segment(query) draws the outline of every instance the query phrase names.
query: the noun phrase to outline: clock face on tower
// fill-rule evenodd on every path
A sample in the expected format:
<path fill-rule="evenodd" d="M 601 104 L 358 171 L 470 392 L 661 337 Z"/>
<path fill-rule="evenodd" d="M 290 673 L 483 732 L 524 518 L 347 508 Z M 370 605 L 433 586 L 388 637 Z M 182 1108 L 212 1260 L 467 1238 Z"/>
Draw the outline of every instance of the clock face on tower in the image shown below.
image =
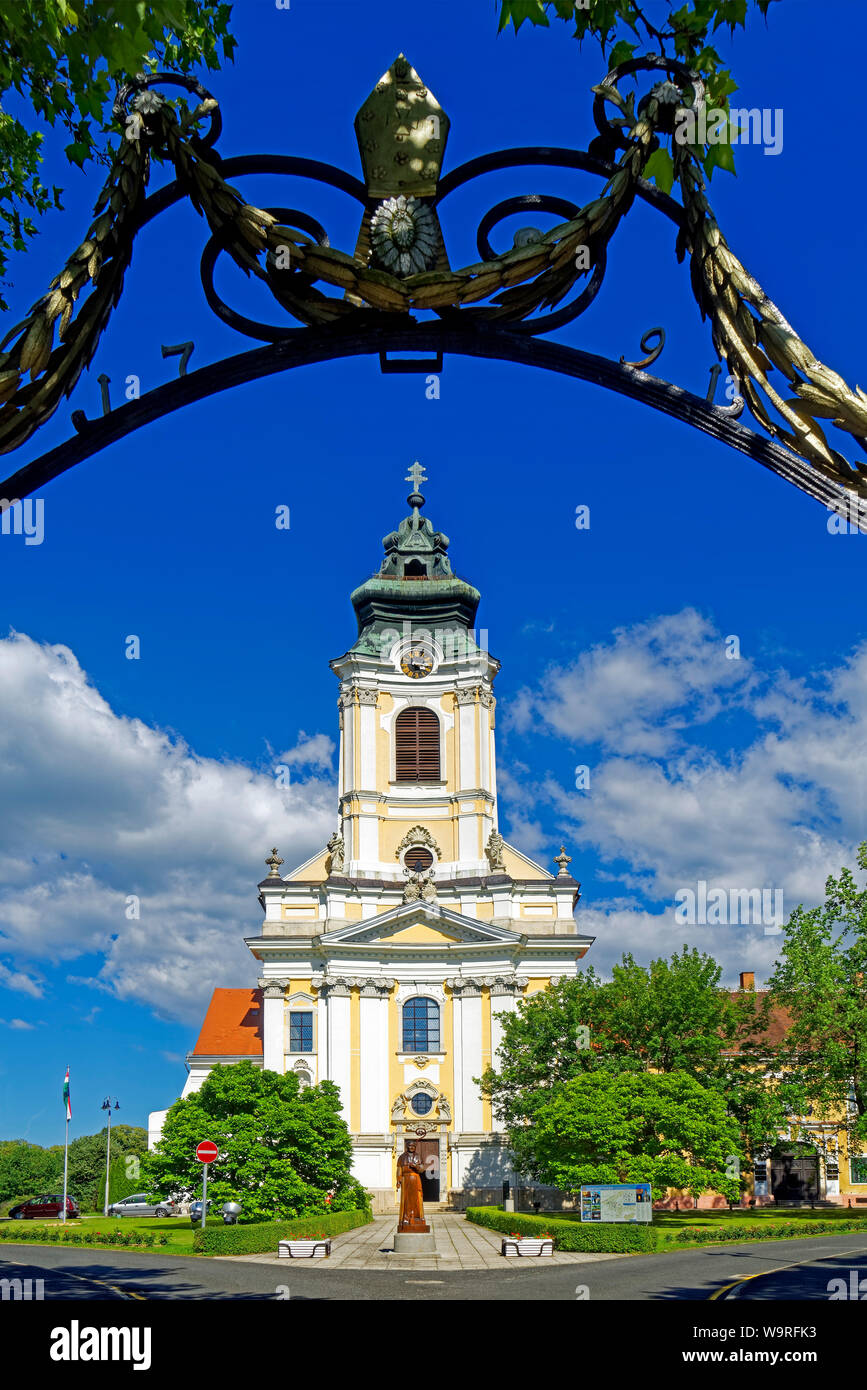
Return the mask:
<path fill-rule="evenodd" d="M 400 662 L 401 671 L 410 678 L 417 679 L 425 677 L 433 671 L 434 661 L 432 653 L 423 643 L 414 643 L 403 655 Z"/>

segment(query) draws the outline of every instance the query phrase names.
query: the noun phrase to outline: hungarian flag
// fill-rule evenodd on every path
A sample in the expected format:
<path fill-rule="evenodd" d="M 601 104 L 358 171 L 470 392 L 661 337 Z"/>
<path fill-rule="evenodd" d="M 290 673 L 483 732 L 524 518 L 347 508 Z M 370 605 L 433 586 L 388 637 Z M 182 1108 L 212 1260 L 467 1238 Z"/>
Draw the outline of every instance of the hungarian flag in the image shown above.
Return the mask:
<path fill-rule="evenodd" d="M 65 1105 L 67 1122 L 71 1120 L 70 1084 L 69 1079 L 69 1067 L 67 1067 L 63 1088 L 63 1100 Z"/>

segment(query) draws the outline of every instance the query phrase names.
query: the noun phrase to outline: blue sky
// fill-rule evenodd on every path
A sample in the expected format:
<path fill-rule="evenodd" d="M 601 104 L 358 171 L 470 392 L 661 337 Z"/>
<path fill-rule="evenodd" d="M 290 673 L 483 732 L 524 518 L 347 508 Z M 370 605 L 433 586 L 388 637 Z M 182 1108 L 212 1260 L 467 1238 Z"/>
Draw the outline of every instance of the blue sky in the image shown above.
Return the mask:
<path fill-rule="evenodd" d="M 214 397 L 138 432 L 44 488 L 45 542 L 0 538 L 0 757 L 4 786 L 0 848 L 0 1133 L 47 1143 L 62 1139 L 61 1081 L 71 1065 L 74 1134 L 98 1129 L 103 1095 L 120 1095 L 123 1119 L 135 1124 L 176 1097 L 211 987 L 255 982 L 241 937 L 259 923 L 255 886 L 274 842 L 290 868 L 322 845 L 334 823 L 335 680 L 327 665 L 355 636 L 349 591 L 379 564 L 382 537 L 404 514 L 406 466 L 418 457 L 429 473 L 427 512 L 451 538 L 453 565 L 483 591 L 479 621 L 503 667 L 498 680 L 501 829 L 545 864 L 566 840 L 582 888 L 581 925 L 598 936 L 590 958 L 603 970 L 627 948 L 643 961 L 693 942 L 719 957 L 729 982 L 744 968 L 766 975 L 777 941 L 758 926 L 675 926 L 674 895 L 702 880 L 732 888 L 782 888 L 787 908 L 813 899 L 865 833 L 867 682 L 862 587 L 867 537 L 829 535 L 825 510 L 746 458 L 632 401 L 530 369 L 454 358 L 444 364 L 439 400 L 427 400 L 422 376 L 381 376 L 375 357 L 305 369 Z M 497 37 L 494 3 L 420 5 L 241 0 L 233 22 L 240 42 L 234 66 L 205 78 L 224 111 L 221 153 L 296 152 L 360 173 L 352 118 L 399 50 L 410 58 L 452 119 L 445 168 L 491 149 L 529 143 L 586 146 L 593 137 L 590 86 L 604 75 L 597 50 L 577 47 L 564 26 Z M 820 26 L 807 0 L 787 0 L 728 44 L 742 105 L 783 109 L 783 152 L 739 149 L 737 178 L 716 175 L 710 197 L 730 243 L 818 356 L 852 383 L 864 378 L 857 308 L 863 283 L 864 193 L 851 135 L 861 118 L 859 85 L 841 78 L 840 49 L 864 51 L 867 17 L 860 5 L 837 0 Z M 191 369 L 252 345 L 216 320 L 205 305 L 197 270 L 207 228 L 191 209 L 178 206 L 141 233 L 122 299 L 88 374 L 15 465 L 69 436 L 71 409 L 99 413 L 98 373 L 108 373 L 116 401 L 130 372 L 148 389 L 176 373 L 159 346 L 195 339 Z M 602 292 L 586 315 L 554 336 L 613 358 L 637 356 L 641 333 L 663 323 L 668 339 L 656 373 L 704 395 L 714 355 L 666 222 L 639 205 L 616 236 Z M 101 177 L 48 167 L 67 192 L 29 254 L 11 266 L 10 324 L 39 294 L 85 231 Z M 514 170 L 455 195 L 442 217 L 452 265 L 476 261 L 475 227 L 488 206 L 512 193 L 544 191 L 587 202 L 601 187 L 591 176 Z M 252 176 L 236 182 L 255 203 L 296 205 L 320 218 L 336 246 L 353 249 L 358 215 L 354 201 L 314 184 Z M 217 280 L 229 303 L 268 318 L 271 306 L 229 266 Z M 291 762 L 294 782 L 284 793 L 272 784 L 275 760 Z M 273 527 L 278 504 L 291 507 L 291 530 Z M 575 790 L 575 766 L 590 767 L 590 790 Z M 575 508 L 590 506 L 590 530 L 575 530 Z M 141 659 L 125 659 L 127 635 L 141 638 Z M 725 637 L 738 636 L 741 660 L 726 660 Z M 141 898 L 141 919 L 124 916 L 131 894 Z M 504 250 L 517 221 L 491 235 Z"/>

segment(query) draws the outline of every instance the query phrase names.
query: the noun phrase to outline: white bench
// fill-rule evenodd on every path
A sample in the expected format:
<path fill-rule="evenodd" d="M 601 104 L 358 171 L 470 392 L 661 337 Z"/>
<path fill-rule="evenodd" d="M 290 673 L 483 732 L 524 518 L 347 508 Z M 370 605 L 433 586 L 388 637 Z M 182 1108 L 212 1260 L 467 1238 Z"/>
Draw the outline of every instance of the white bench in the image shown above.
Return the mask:
<path fill-rule="evenodd" d="M 278 1258 L 300 1258 L 317 1259 L 329 1257 L 331 1252 L 331 1238 L 316 1239 L 290 1239 L 278 1241 Z"/>
<path fill-rule="evenodd" d="M 554 1248 L 552 1238 L 514 1237 L 503 1237 L 501 1249 L 501 1254 L 505 1257 L 552 1257 Z"/>

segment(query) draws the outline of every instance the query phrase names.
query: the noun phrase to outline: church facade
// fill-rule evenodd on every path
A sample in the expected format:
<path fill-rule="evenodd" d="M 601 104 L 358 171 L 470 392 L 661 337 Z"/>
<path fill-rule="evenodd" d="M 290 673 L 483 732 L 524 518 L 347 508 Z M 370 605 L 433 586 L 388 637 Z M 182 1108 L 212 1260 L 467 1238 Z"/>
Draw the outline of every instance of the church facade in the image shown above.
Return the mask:
<path fill-rule="evenodd" d="M 354 1149 L 354 1174 L 372 1193 L 377 1210 L 393 1207 L 397 1160 L 409 1140 L 416 1143 L 425 1165 L 424 1189 L 427 1202 L 499 1196 L 503 1179 L 515 1177 L 500 1127 L 475 1081 L 496 1058 L 504 1015 L 525 997 L 576 971 L 593 938 L 579 934 L 573 914 L 580 894 L 563 849 L 548 869 L 505 842 L 498 829 L 495 680 L 499 666 L 474 629 L 480 594 L 450 568 L 449 541 L 423 514 L 422 469 L 410 469 L 409 515 L 385 539 L 380 570 L 351 594 L 359 634 L 347 652 L 330 663 L 339 684 L 339 779 L 336 829 L 320 853 L 286 873 L 275 849 L 258 892 L 264 915 L 260 933 L 245 940 L 256 969 L 256 988 L 215 990 L 197 1045 L 189 1057 L 185 1096 L 200 1086 L 213 1065 L 249 1058 L 277 1072 L 295 1071 L 303 1085 L 329 1079 L 338 1085 Z M 157 1141 L 165 1111 L 151 1116 L 151 1143 Z"/>

